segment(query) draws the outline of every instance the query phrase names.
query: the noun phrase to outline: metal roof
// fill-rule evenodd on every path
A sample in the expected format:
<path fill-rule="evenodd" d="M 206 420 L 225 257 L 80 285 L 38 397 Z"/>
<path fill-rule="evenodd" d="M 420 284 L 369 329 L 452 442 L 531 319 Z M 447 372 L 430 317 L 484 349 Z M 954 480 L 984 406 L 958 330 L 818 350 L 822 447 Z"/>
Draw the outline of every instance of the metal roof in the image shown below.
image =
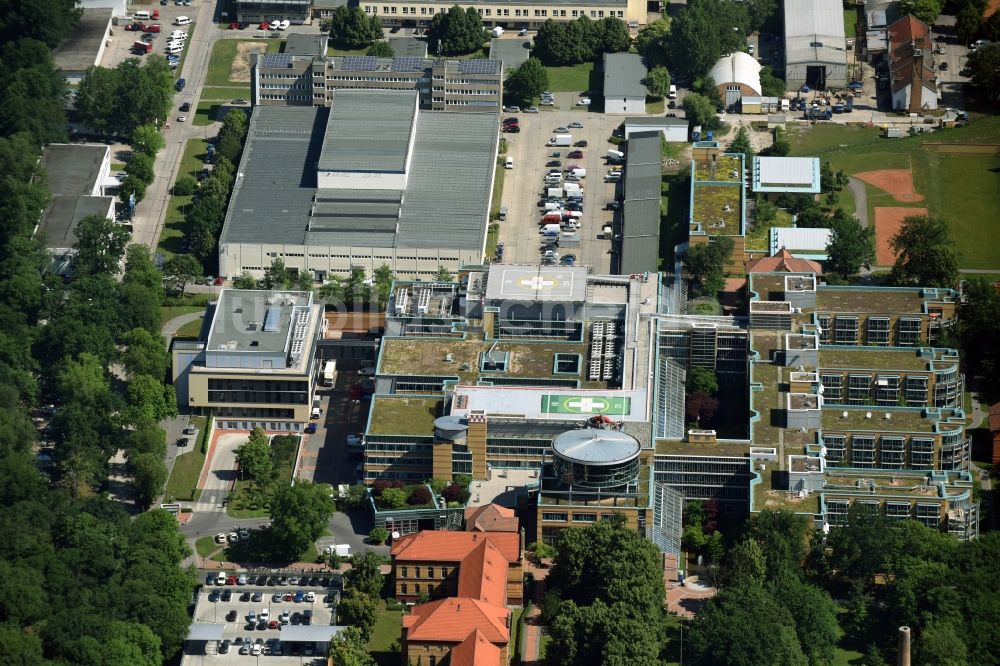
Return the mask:
<path fill-rule="evenodd" d="M 343 626 L 317 625 L 284 625 L 280 628 L 279 639 L 283 642 L 329 642 L 332 637 L 347 628 Z"/>
<path fill-rule="evenodd" d="M 785 49 L 785 64 L 833 63 L 838 64 L 846 64 L 846 40 L 843 19 L 843 4 L 838 0 L 784 0 Z"/>
<path fill-rule="evenodd" d="M 752 166 L 752 189 L 756 192 L 786 192 L 819 193 L 821 185 L 820 164 L 819 158 L 811 157 L 766 157 L 754 156 Z"/>
<path fill-rule="evenodd" d="M 585 428 L 565 432 L 556 437 L 551 445 L 554 453 L 561 458 L 573 462 L 594 465 L 607 465 L 625 462 L 639 456 L 640 445 L 633 436 L 619 431 L 599 429 Z"/>
<path fill-rule="evenodd" d="M 226 625 L 222 623 L 192 623 L 189 627 L 188 635 L 185 640 L 198 641 L 211 641 L 209 640 L 222 641 Z"/>
<path fill-rule="evenodd" d="M 666 126 L 682 126 L 687 127 L 689 123 L 688 119 L 669 116 L 644 116 L 642 117 L 627 117 L 625 120 L 625 126 L 646 126 L 652 128 L 658 128 Z"/>
<path fill-rule="evenodd" d="M 627 145 L 627 169 L 635 166 L 653 164 L 660 166 L 662 161 L 661 150 L 661 132 L 654 130 L 633 133 L 629 138 Z"/>
<path fill-rule="evenodd" d="M 771 255 L 784 248 L 797 255 L 801 252 L 820 253 L 825 256 L 832 232 L 827 228 L 783 228 L 771 227 L 770 232 L 770 239 Z"/>
<path fill-rule="evenodd" d="M 762 91 L 760 77 L 761 66 L 755 58 L 747 53 L 740 51 L 719 58 L 709 73 L 717 85 L 734 83 L 746 85 L 759 95 Z"/>
<path fill-rule="evenodd" d="M 63 40 L 51 53 L 55 67 L 62 72 L 83 73 L 91 66 L 98 64 L 98 55 L 112 19 L 113 8 L 90 8 L 84 9 L 76 26 L 71 34 Z"/>
<path fill-rule="evenodd" d="M 659 233 L 662 171 L 661 134 L 659 130 L 632 133 L 628 141 L 627 164 L 625 179 L 625 201 L 623 207 L 623 221 L 619 273 L 626 274 L 656 271 L 659 257 Z"/>
<path fill-rule="evenodd" d="M 645 100 L 647 93 L 645 82 L 647 70 L 640 55 L 625 53 L 605 53 L 604 58 L 604 96 L 616 98 L 631 98 L 640 97 Z"/>
<path fill-rule="evenodd" d="M 378 172 L 404 172 L 417 110 L 418 95 L 416 91 L 360 90 L 342 89 L 335 92 L 318 165 L 319 170 L 327 171 Z"/>

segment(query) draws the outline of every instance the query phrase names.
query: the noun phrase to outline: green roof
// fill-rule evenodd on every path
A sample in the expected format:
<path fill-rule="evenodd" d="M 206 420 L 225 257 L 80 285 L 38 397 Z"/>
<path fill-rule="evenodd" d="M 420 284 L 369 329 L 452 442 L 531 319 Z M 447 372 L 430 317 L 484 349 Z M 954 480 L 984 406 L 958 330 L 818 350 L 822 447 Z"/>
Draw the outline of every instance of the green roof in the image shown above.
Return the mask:
<path fill-rule="evenodd" d="M 821 287 L 817 289 L 816 310 L 823 312 L 843 312 L 909 314 L 922 314 L 924 300 L 919 289 L 875 288 L 835 287 Z"/>
<path fill-rule="evenodd" d="M 934 425 L 939 420 L 935 417 L 926 417 L 923 410 L 891 409 L 872 407 L 862 409 L 845 408 L 838 406 L 828 406 L 822 413 L 822 426 L 824 430 L 895 432 L 933 432 Z M 890 420 L 885 418 L 886 414 L 891 414 Z M 870 419 L 865 415 L 871 414 Z M 842 416 L 846 413 L 847 417 Z"/>
<path fill-rule="evenodd" d="M 881 347 L 832 347 L 822 347 L 818 354 L 818 364 L 821 369 L 853 369 L 876 370 L 920 371 L 928 371 L 930 358 L 922 358 L 916 349 L 899 350 Z"/>
<path fill-rule="evenodd" d="M 786 490 L 774 489 L 773 484 L 773 476 L 780 473 L 773 464 L 765 463 L 765 469 L 760 469 L 760 463 L 756 463 L 753 468 L 760 476 L 760 482 L 751 486 L 753 511 L 770 510 L 781 510 L 799 513 L 817 514 L 820 510 L 819 503 L 819 494 L 815 492 L 809 493 L 803 497 L 799 497 L 798 493 Z"/>
<path fill-rule="evenodd" d="M 417 397 L 383 396 L 373 397 L 368 434 L 411 434 L 419 436 L 433 436 L 433 424 L 435 419 L 442 415 L 443 399 L 430 397 Z"/>
<path fill-rule="evenodd" d="M 727 442 L 717 442 L 713 444 L 699 443 L 675 440 L 657 439 L 656 444 L 656 455 L 710 456 L 715 457 L 731 457 L 746 458 L 749 454 L 750 444 Z"/>

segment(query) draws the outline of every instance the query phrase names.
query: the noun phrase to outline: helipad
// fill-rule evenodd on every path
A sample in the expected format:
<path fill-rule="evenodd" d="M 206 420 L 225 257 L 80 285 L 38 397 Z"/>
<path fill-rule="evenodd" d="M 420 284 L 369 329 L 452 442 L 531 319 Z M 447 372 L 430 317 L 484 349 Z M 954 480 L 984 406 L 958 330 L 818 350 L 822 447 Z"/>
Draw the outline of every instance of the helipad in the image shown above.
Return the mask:
<path fill-rule="evenodd" d="M 470 411 L 480 411 L 488 415 L 551 421 L 581 421 L 593 416 L 605 416 L 615 421 L 643 421 L 647 420 L 646 405 L 646 391 L 641 389 L 631 391 L 575 389 L 561 388 L 557 390 L 537 388 L 471 386 L 457 386 L 451 414 L 458 416 L 467 416 Z"/>
<path fill-rule="evenodd" d="M 585 300 L 587 272 L 585 268 L 495 264 L 490 268 L 487 283 L 487 299 L 494 300 L 564 302 L 581 302 Z"/>

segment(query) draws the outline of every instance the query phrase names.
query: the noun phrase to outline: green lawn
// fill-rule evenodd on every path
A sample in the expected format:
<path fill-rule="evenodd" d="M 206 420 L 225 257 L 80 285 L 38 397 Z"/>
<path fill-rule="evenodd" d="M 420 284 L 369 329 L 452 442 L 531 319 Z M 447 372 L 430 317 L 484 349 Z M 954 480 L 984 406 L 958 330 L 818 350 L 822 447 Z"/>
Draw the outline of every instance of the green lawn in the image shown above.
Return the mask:
<path fill-rule="evenodd" d="M 204 312 L 205 308 L 201 306 L 164 306 L 160 308 L 160 319 L 159 326 L 161 329 L 169 321 L 174 318 L 185 314 L 189 314 L 199 312 Z"/>
<path fill-rule="evenodd" d="M 747 233 L 745 244 L 748 250 L 762 251 L 769 252 L 769 232 L 772 227 L 787 228 L 792 226 L 792 217 L 790 213 L 784 210 L 778 209 L 776 218 L 769 223 L 758 222 L 753 229 Z"/>
<path fill-rule="evenodd" d="M 208 420 L 204 417 L 195 417 L 192 424 L 199 429 L 199 441 L 190 443 L 185 452 L 177 456 L 165 490 L 164 501 L 196 501 L 202 492 L 197 487 L 206 456 L 202 452 L 201 439 L 208 435 L 205 430 Z M 175 446 L 174 442 L 168 442 L 167 446 Z"/>
<path fill-rule="evenodd" d="M 196 542 L 196 552 L 202 557 L 211 559 L 224 549 L 222 545 L 215 543 L 214 535 L 199 537 Z"/>
<path fill-rule="evenodd" d="M 158 244 L 157 251 L 163 254 L 167 259 L 181 252 L 183 237 L 187 231 L 184 216 L 185 207 L 191 204 L 192 196 L 171 196 L 168 202 L 166 217 Z M 207 142 L 202 139 L 190 139 L 185 148 L 178 177 L 185 174 L 195 177 L 203 167 L 202 160 L 207 149 Z"/>
<path fill-rule="evenodd" d="M 485 257 L 488 259 L 492 259 L 495 255 L 496 247 L 498 242 L 499 232 L 499 224 L 490 224 L 488 229 L 485 253 Z"/>
<path fill-rule="evenodd" d="M 647 97 L 646 104 L 646 115 L 661 115 L 665 113 L 665 100 L 660 97 Z"/>
<path fill-rule="evenodd" d="M 931 134 L 890 140 L 879 137 L 881 131 L 876 128 L 852 127 L 824 124 L 788 130 L 788 138 L 792 145 L 791 155 L 813 155 L 830 162 L 834 170 L 842 169 L 849 174 L 879 169 L 912 168 L 915 191 L 925 197 L 923 202 L 910 204 L 897 202 L 888 194 L 872 186 L 866 186 L 869 216 L 875 206 L 926 206 L 930 214 L 943 216 L 952 226 L 952 237 L 960 254 L 960 268 L 995 269 L 1000 273 L 1000 244 L 995 243 L 993 221 L 1000 206 L 1000 155 L 942 154 L 925 148 L 923 144 L 929 142 L 978 143 L 1000 143 L 1000 118 L 991 116 L 977 119 L 967 127 L 937 131 Z M 840 193 L 840 205 L 849 211 L 854 211 L 854 200 L 847 188 Z"/>
<path fill-rule="evenodd" d="M 845 34 L 847 38 L 854 38 L 856 35 L 856 26 L 858 18 L 857 13 L 857 7 L 850 7 L 843 10 Z"/>
<path fill-rule="evenodd" d="M 249 82 L 235 82 L 230 79 L 232 65 L 237 55 L 238 43 L 243 42 L 250 42 L 258 46 L 267 53 L 278 53 L 281 49 L 284 40 L 234 39 L 221 39 L 215 43 L 209 64 L 205 82 L 205 86 L 227 86 L 232 85 L 249 87 Z"/>
<path fill-rule="evenodd" d="M 546 67 L 549 82 L 548 90 L 555 92 L 579 92 L 591 90 L 591 78 L 595 63 L 587 62 L 572 66 L 556 67 Z"/>
<path fill-rule="evenodd" d="M 251 487 L 251 480 L 238 479 L 235 484 L 226 507 L 227 514 L 235 518 L 252 518 L 267 517 L 269 513 L 268 498 L 264 497 L 260 499 L 262 506 L 257 507 L 245 504 L 238 498 Z M 292 444 L 283 447 L 272 443 L 273 477 L 275 486 L 291 483 L 296 455 L 300 438 L 296 436 L 291 436 Z M 316 555 L 313 548 L 312 559 L 315 559 Z"/>
<path fill-rule="evenodd" d="M 495 168 L 495 175 L 491 198 L 490 220 L 494 220 L 498 219 L 502 195 L 506 169 L 503 163 L 503 158 L 498 158 L 497 164 Z"/>
<path fill-rule="evenodd" d="M 203 322 L 203 317 L 201 317 L 182 325 L 177 331 L 175 335 L 176 337 L 187 338 L 196 338 L 200 333 Z"/>
<path fill-rule="evenodd" d="M 389 651 L 393 644 L 400 640 L 402 611 L 390 611 L 386 609 L 385 600 L 380 600 L 375 625 L 367 647 L 369 652 L 380 666 L 397 666 L 399 662 L 399 656 Z"/>

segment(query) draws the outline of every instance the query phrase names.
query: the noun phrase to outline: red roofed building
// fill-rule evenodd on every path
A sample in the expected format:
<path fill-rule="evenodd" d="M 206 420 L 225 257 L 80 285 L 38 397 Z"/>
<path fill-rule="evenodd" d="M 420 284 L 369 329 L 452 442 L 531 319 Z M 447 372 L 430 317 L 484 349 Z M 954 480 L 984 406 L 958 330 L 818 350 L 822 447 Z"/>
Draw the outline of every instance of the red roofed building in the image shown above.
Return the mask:
<path fill-rule="evenodd" d="M 431 666 L 443 665 L 454 649 L 460 659 L 474 659 L 473 661 L 447 662 L 453 665 L 457 663 L 478 666 L 499 666 L 508 664 L 511 611 L 506 608 L 468 597 L 441 599 L 413 607 L 409 615 L 404 615 L 402 619 L 401 650 L 403 663 L 413 664 L 422 663 Z M 469 642 L 476 643 L 485 642 L 492 646 L 492 650 L 475 644 L 470 646 Z"/>
<path fill-rule="evenodd" d="M 489 641 L 481 631 L 477 631 L 469 635 L 464 641 L 452 649 L 450 653 L 450 666 L 489 666 L 495 664 L 501 664 L 504 657 L 504 651 Z"/>
<path fill-rule="evenodd" d="M 481 571 L 481 547 L 484 542 L 488 542 L 505 564 L 506 603 L 517 605 L 523 604 L 523 535 L 518 532 L 438 531 L 421 531 L 396 539 L 391 548 L 394 596 L 400 601 L 413 603 L 424 593 L 431 598 L 461 594 L 459 590 L 463 571 L 469 566 Z"/>
<path fill-rule="evenodd" d="M 796 257 L 786 249 L 782 248 L 774 255 L 749 261 L 746 268 L 747 273 L 771 273 L 775 272 L 808 273 L 823 274 L 822 266 L 817 262 Z"/>
<path fill-rule="evenodd" d="M 497 504 L 490 503 L 482 506 L 465 508 L 466 531 L 495 532 L 517 532 L 519 528 L 519 522 L 515 514 L 514 510 Z"/>
<path fill-rule="evenodd" d="M 938 91 L 932 57 L 932 44 L 929 26 L 910 14 L 897 20 L 888 27 L 887 32 L 890 83 L 893 109 L 917 113 L 925 109 L 936 109 L 938 104 Z"/>

